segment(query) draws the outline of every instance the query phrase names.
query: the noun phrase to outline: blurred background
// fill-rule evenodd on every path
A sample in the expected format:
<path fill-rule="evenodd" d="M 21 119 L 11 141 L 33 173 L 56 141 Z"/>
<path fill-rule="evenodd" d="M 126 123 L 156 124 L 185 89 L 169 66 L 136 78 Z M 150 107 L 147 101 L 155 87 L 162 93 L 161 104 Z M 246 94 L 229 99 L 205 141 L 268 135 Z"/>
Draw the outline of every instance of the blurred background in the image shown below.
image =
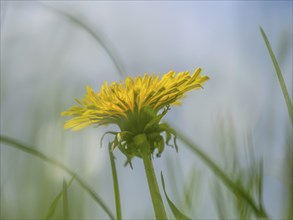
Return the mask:
<path fill-rule="evenodd" d="M 105 80 L 109 82 L 122 80 L 126 75 L 135 76 L 146 73 L 164 74 L 170 70 L 181 71 L 193 71 L 199 66 L 210 78 L 203 90 L 191 91 L 180 107 L 172 107 L 164 120 L 177 129 L 183 132 L 231 176 L 245 185 L 256 170 L 254 162 L 263 161 L 262 199 L 264 207 L 272 219 L 284 219 L 292 214 L 292 128 L 283 95 L 269 55 L 258 27 L 263 26 L 279 62 L 287 87 L 292 98 L 292 1 L 109 1 L 1 1 L 1 134 L 14 138 L 65 164 L 81 176 L 103 199 L 115 214 L 115 205 L 109 156 L 107 150 L 107 143 L 112 137 L 105 138 L 103 148 L 99 143 L 102 134 L 109 130 L 117 130 L 115 126 L 92 127 L 76 132 L 64 130 L 63 125 L 68 118 L 61 118 L 60 113 L 75 104 L 73 98 L 82 98 L 87 84 L 98 91 Z M 179 141 L 179 153 L 167 146 L 161 157 L 153 159 L 157 177 L 162 170 L 165 178 L 167 192 L 174 203 L 187 215 L 195 219 L 238 218 L 243 207 L 235 205 L 238 200 L 218 179 L 201 160 Z M 39 219 L 45 216 L 53 200 L 62 188 L 63 179 L 70 180 L 70 176 L 61 170 L 30 155 L 1 143 L 1 219 Z M 140 159 L 133 159 L 133 169 L 124 166 L 125 158 L 119 151 L 115 151 L 122 206 L 122 216 L 126 219 L 145 219 L 154 217 L 143 165 Z M 70 219 L 106 219 L 107 215 L 74 180 L 68 191 Z M 62 202 L 57 207 L 53 219 L 62 219 Z"/>

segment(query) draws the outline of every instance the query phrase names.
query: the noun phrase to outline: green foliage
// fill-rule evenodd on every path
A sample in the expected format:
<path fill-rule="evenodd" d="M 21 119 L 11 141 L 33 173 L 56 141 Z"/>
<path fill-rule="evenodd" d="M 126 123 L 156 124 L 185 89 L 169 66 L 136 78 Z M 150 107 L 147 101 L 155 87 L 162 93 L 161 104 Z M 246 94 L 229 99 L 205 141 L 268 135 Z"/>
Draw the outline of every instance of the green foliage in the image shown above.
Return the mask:
<path fill-rule="evenodd" d="M 79 176 L 74 172 L 58 161 L 53 159 L 38 151 L 34 148 L 26 146 L 26 145 L 15 140 L 9 137 L 4 136 L 0 136 L 0 140 L 1 142 L 6 144 L 17 149 L 32 155 L 44 161 L 56 166 L 66 172 L 74 178 L 87 193 L 101 206 L 111 219 L 114 219 L 114 215 L 112 214 L 110 210 L 105 204 L 98 194 L 84 182 L 80 176 Z"/>
<path fill-rule="evenodd" d="M 113 182 L 114 192 L 115 196 L 116 212 L 116 216 L 118 220 L 122 219 L 121 203 L 120 200 L 119 184 L 117 174 L 115 160 L 115 158 L 111 148 L 111 144 L 109 142 L 109 154 L 111 165 L 112 174 Z"/>
<path fill-rule="evenodd" d="M 291 122 L 292 128 L 293 126 L 293 107 L 284 79 L 280 68 L 277 60 L 273 52 L 272 48 L 266 35 L 261 26 L 260 29 L 260 30 L 265 43 L 272 61 L 275 68 L 276 74 L 278 78 L 286 103 Z"/>
<path fill-rule="evenodd" d="M 135 137 L 139 136 L 141 134 L 146 134 L 149 144 L 150 149 L 149 150 L 152 155 L 156 151 L 156 156 L 159 157 L 165 148 L 165 144 L 168 146 L 174 147 L 178 153 L 178 147 L 176 141 L 176 134 L 174 130 L 166 123 L 161 123 L 161 120 L 165 114 L 170 110 L 168 105 L 162 112 L 157 115 L 153 112 L 145 110 L 140 113 L 136 112 L 129 114 L 139 114 L 140 117 L 133 117 L 135 121 L 128 121 L 129 125 L 133 124 L 139 126 L 134 126 L 136 129 L 131 128 L 130 130 L 126 130 L 131 126 L 124 127 L 121 132 L 108 131 L 103 134 L 100 141 L 100 145 L 102 146 L 104 137 L 109 134 L 114 135 L 114 140 L 110 142 L 110 150 L 113 151 L 116 147 L 125 155 L 127 159 L 125 164 L 128 165 L 129 164 L 132 168 L 132 164 L 131 162 L 132 158 L 137 157 L 142 158 L 141 151 L 139 150 L 134 142 Z M 172 137 L 174 145 L 170 144 Z M 165 133 L 165 141 L 162 134 Z M 141 120 L 136 121 L 139 118 Z"/>
<path fill-rule="evenodd" d="M 45 219 L 47 220 L 51 219 L 54 214 L 54 213 L 56 209 L 60 199 L 61 199 L 61 197 L 67 197 L 67 195 L 65 196 L 64 195 L 64 192 L 67 191 L 67 190 L 71 184 L 73 182 L 74 178 L 71 178 L 70 183 L 69 181 L 68 185 L 64 179 L 62 191 L 59 193 L 57 195 L 53 201 L 52 202 L 48 210 L 46 216 L 45 214 Z M 66 200 L 67 203 L 67 199 L 63 199 Z M 68 214 L 67 215 L 68 217 Z"/>
<path fill-rule="evenodd" d="M 258 205 L 254 199 L 243 187 L 240 183 L 236 181 L 230 176 L 217 164 L 204 152 L 195 144 L 190 140 L 182 133 L 177 131 L 177 135 L 187 147 L 189 147 L 191 151 L 197 155 L 213 172 L 225 185 L 231 192 L 235 194 L 236 197 L 240 197 L 253 211 L 257 217 L 262 217 L 267 218 L 268 216 L 264 209 Z"/>
<path fill-rule="evenodd" d="M 199 172 L 195 170 L 195 164 L 192 169 L 190 171 L 187 176 L 184 180 L 184 186 L 182 196 L 182 202 L 184 210 L 186 210 L 189 212 L 191 212 L 193 208 L 195 212 L 195 208 L 194 208 L 198 201 L 200 185 L 201 176 Z"/>
<path fill-rule="evenodd" d="M 63 188 L 62 192 L 63 196 L 62 195 L 63 199 L 63 216 L 64 220 L 65 220 L 69 219 L 68 204 L 68 198 L 67 189 L 68 187 L 65 179 L 63 179 Z"/>
<path fill-rule="evenodd" d="M 262 201 L 263 201 L 262 195 L 263 189 L 263 163 L 261 158 L 257 160 L 253 144 L 252 137 L 248 136 L 243 147 L 240 141 L 236 139 L 237 134 L 231 121 L 226 120 L 220 123 L 220 127 L 216 133 L 220 134 L 219 139 L 221 141 L 218 149 L 220 158 L 230 158 L 230 160 L 223 160 L 221 165 L 231 180 L 236 183 L 239 188 L 245 192 L 258 209 L 258 212 L 251 208 L 250 204 L 237 193 L 232 193 L 224 188 L 222 183 L 216 179 L 212 184 L 214 199 L 215 197 L 216 207 L 221 218 L 231 218 L 231 216 L 236 219 L 250 219 L 258 217 L 258 213 L 266 213 L 264 209 Z M 233 209 L 230 209 L 232 205 Z M 268 218 L 267 213 L 266 218 Z"/>
<path fill-rule="evenodd" d="M 142 157 L 144 165 L 144 169 L 146 174 L 148 185 L 151 197 L 156 219 L 167 219 L 167 215 L 165 209 L 160 192 L 157 181 L 154 169 L 152 162 L 150 148 L 148 140 L 146 135 L 145 134 L 141 134 L 134 137 L 134 142 L 137 147 L 141 152 Z"/>
<path fill-rule="evenodd" d="M 164 178 L 162 172 L 161 173 L 161 180 L 165 196 L 167 200 L 169 206 L 172 211 L 173 214 L 177 220 L 182 219 L 190 219 L 190 218 L 183 214 L 175 205 L 169 198 L 166 192 Z"/>

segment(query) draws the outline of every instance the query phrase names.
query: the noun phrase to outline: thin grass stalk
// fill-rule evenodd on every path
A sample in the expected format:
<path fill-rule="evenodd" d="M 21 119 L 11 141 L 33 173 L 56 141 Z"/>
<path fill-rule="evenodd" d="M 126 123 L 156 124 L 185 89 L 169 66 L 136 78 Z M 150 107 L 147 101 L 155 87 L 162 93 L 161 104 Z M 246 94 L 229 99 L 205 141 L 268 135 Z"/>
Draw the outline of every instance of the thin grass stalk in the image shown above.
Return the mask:
<path fill-rule="evenodd" d="M 12 147 L 32 155 L 58 167 L 67 173 L 75 179 L 80 185 L 101 207 L 107 214 L 110 218 L 111 219 L 115 219 L 114 215 L 112 213 L 97 193 L 83 181 L 81 177 L 79 176 L 73 171 L 58 161 L 51 158 L 31 147 L 26 146 L 28 145 L 23 144 L 16 140 L 6 136 L 0 136 L 0 141 L 4 143 L 8 144 L 8 146 Z"/>
<path fill-rule="evenodd" d="M 260 27 L 260 29 L 262 36 L 267 48 L 272 61 L 279 81 L 282 92 L 284 96 L 288 111 L 291 120 L 291 124 L 293 128 L 293 107 L 284 79 L 280 68 L 278 63 L 271 46 L 269 41 L 262 27 Z"/>
<path fill-rule="evenodd" d="M 45 7 L 61 15 L 70 21 L 76 24 L 83 29 L 93 37 L 106 52 L 113 63 L 118 72 L 121 77 L 125 75 L 125 71 L 123 66 L 118 57 L 115 53 L 112 48 L 110 49 L 109 43 L 105 43 L 105 39 L 104 41 L 99 34 L 98 34 L 82 21 L 73 15 L 70 14 L 64 11 L 54 8 L 43 3 L 39 3 L 41 4 Z"/>
<path fill-rule="evenodd" d="M 65 179 L 63 179 L 63 214 L 64 220 L 68 220 L 69 219 L 68 204 L 68 197 L 67 188 L 67 184 Z"/>

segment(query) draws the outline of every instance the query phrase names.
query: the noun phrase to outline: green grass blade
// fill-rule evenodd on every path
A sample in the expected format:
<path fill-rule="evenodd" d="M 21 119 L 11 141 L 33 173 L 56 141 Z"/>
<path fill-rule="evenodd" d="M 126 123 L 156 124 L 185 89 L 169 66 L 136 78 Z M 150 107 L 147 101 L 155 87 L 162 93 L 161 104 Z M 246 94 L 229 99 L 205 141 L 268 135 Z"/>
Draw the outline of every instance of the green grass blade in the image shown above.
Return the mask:
<path fill-rule="evenodd" d="M 215 205 L 219 219 L 228 219 L 228 216 L 232 214 L 229 212 L 231 209 L 232 208 L 228 209 L 227 206 L 226 200 L 227 201 L 224 196 L 223 190 L 221 186 L 219 181 L 217 180 L 218 181 L 214 181 L 212 191 Z"/>
<path fill-rule="evenodd" d="M 103 201 L 92 188 L 85 183 L 80 176 L 79 176 L 74 172 L 63 164 L 58 161 L 53 159 L 38 151 L 37 150 L 27 146 L 27 145 L 23 144 L 18 141 L 6 136 L 0 136 L 0 141 L 7 144 L 8 146 L 13 147 L 17 149 L 32 155 L 41 159 L 49 163 L 58 167 L 66 172 L 75 179 L 86 192 L 93 198 L 95 202 L 101 206 L 101 207 L 107 214 L 111 219 L 115 219 L 114 215 L 112 213 L 108 207 L 107 207 Z"/>
<path fill-rule="evenodd" d="M 276 58 L 274 54 L 268 39 L 262 27 L 260 27 L 260 29 L 262 36 L 267 48 L 272 61 L 278 78 L 280 84 L 285 100 L 289 114 L 291 120 L 291 124 L 293 127 L 293 107 L 288 91 L 280 68 Z"/>
<path fill-rule="evenodd" d="M 53 214 L 54 214 L 59 201 L 61 198 L 63 194 L 63 188 L 62 191 L 58 193 L 54 200 L 52 202 L 45 216 L 45 219 L 48 220 L 52 218 Z M 74 179 L 73 177 L 68 184 L 67 183 L 66 187 L 69 188 Z"/>
<path fill-rule="evenodd" d="M 205 163 L 213 172 L 227 187 L 229 189 L 237 196 L 241 197 L 252 209 L 256 215 L 256 216 L 265 218 L 269 218 L 266 212 L 262 208 L 258 206 L 251 196 L 240 186 L 235 182 L 234 183 L 225 172 L 205 153 L 196 145 L 189 140 L 186 136 L 181 133 L 177 131 L 176 132 L 177 137 L 181 139 L 181 141 Z"/>
<path fill-rule="evenodd" d="M 68 199 L 67 188 L 67 184 L 65 179 L 63 179 L 63 192 L 62 190 L 63 196 L 63 214 L 64 220 L 68 220 L 69 219 L 68 204 Z"/>
<path fill-rule="evenodd" d="M 166 192 L 164 179 L 163 176 L 162 171 L 161 174 L 161 180 L 165 196 L 167 200 L 169 206 L 173 214 L 177 220 L 188 219 L 192 219 L 188 217 L 181 212 L 169 198 Z"/>
<path fill-rule="evenodd" d="M 116 167 L 115 162 L 115 158 L 112 151 L 111 150 L 111 144 L 109 144 L 109 155 L 111 163 L 112 174 L 113 180 L 114 192 L 115 196 L 116 210 L 117 219 L 120 220 L 122 219 L 121 205 L 120 198 L 119 185 L 117 175 Z"/>
<path fill-rule="evenodd" d="M 82 21 L 76 17 L 66 12 L 52 7 L 42 3 L 39 4 L 41 4 L 47 8 L 61 15 L 73 23 L 77 25 L 83 29 L 97 41 L 106 52 L 112 61 L 120 76 L 124 76 L 125 75 L 125 71 L 123 66 L 122 63 L 115 52 L 114 52 L 113 48 L 110 48 L 109 42 L 105 43 L 105 40 L 98 34 L 93 30 L 86 24 Z"/>
<path fill-rule="evenodd" d="M 54 214 L 59 201 L 61 199 L 63 192 L 61 191 L 55 198 L 51 204 L 46 214 L 45 219 L 48 220 L 52 218 L 53 214 Z"/>
<path fill-rule="evenodd" d="M 259 166 L 259 175 L 257 176 L 258 190 L 258 199 L 261 209 L 263 206 L 263 175 L 264 177 L 263 170 L 263 160 L 261 160 Z"/>
<path fill-rule="evenodd" d="M 194 196 L 193 197 L 194 193 L 197 194 L 198 194 L 199 186 L 199 173 L 196 173 L 195 169 L 191 169 L 191 170 L 186 181 L 185 180 L 184 186 L 183 201 L 184 207 L 190 211 L 191 210 Z"/>

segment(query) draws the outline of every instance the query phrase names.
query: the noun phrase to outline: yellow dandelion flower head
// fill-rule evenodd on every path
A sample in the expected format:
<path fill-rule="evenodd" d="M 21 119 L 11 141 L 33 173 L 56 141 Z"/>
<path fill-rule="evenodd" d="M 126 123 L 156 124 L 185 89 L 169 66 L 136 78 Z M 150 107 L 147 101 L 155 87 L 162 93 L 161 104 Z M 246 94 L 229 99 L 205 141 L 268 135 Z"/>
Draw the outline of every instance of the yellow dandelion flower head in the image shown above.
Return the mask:
<path fill-rule="evenodd" d="M 136 135 L 144 133 L 148 136 L 153 147 L 152 152 L 156 148 L 157 142 L 163 143 L 160 133 L 169 130 L 169 135 L 173 131 L 164 123 L 160 123 L 161 118 L 165 115 L 168 110 L 170 105 L 178 105 L 187 92 L 191 90 L 201 88 L 203 83 L 209 79 L 207 76 L 200 76 L 201 69 L 197 68 L 191 76 L 189 71 L 176 74 L 174 70 L 163 75 L 161 79 L 159 75 L 144 74 L 144 77 L 139 76 L 135 78 L 127 77 L 124 82 L 117 83 L 113 82 L 110 86 L 106 81 L 99 92 L 94 92 L 90 86 L 87 86 L 86 93 L 82 100 L 75 99 L 79 105 L 71 107 L 68 111 L 62 112 L 62 116 L 73 116 L 73 118 L 67 121 L 64 126 L 65 129 L 79 130 L 90 125 L 96 125 L 115 124 L 119 126 L 121 132 L 117 132 L 113 145 L 117 146 L 125 143 L 125 148 L 129 155 L 140 156 L 132 151 L 136 148 L 129 150 L 131 147 L 131 138 Z M 171 140 L 166 133 L 166 140 Z"/>

